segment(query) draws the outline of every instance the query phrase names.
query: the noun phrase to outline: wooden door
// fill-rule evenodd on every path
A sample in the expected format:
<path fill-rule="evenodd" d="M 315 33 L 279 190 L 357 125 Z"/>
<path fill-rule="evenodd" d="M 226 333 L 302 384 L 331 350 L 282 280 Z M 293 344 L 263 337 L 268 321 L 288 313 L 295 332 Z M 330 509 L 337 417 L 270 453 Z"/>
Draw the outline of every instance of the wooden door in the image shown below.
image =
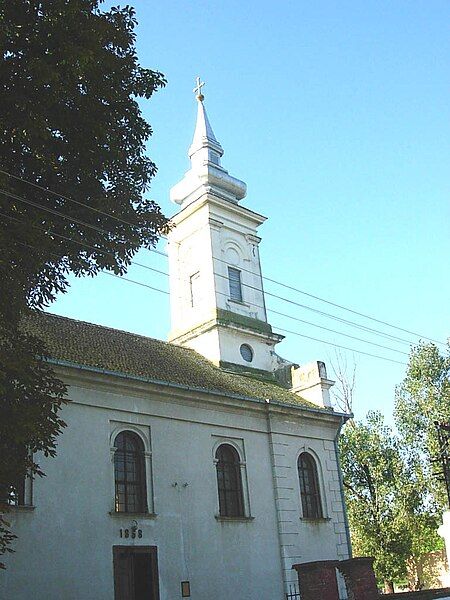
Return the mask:
<path fill-rule="evenodd" d="M 113 553 L 114 577 L 115 600 L 159 600 L 158 570 L 157 561 L 157 548 L 153 546 L 142 546 L 138 547 L 126 546 L 113 546 Z"/>

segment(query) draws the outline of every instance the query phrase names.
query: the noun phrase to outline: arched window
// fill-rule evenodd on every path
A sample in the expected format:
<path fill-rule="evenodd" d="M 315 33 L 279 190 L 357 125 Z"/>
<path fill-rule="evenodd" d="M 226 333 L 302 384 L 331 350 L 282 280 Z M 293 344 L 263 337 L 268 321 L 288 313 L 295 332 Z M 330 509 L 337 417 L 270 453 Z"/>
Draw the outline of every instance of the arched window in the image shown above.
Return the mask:
<path fill-rule="evenodd" d="M 219 510 L 220 516 L 231 517 L 239 517 L 244 516 L 244 506 L 241 474 L 240 461 L 239 455 L 235 448 L 229 444 L 221 444 L 217 449 L 215 454 L 216 462 L 219 502 Z"/>
<path fill-rule="evenodd" d="M 317 467 L 314 459 L 309 453 L 303 452 L 298 459 L 298 470 L 301 495 L 303 518 L 322 518 L 323 515 L 317 471 Z"/>
<path fill-rule="evenodd" d="M 115 512 L 138 513 L 142 513 L 147 512 L 147 503 L 144 446 L 143 441 L 136 433 L 129 431 L 122 431 L 115 439 L 114 445 L 116 449 L 114 456 L 115 486 Z"/>

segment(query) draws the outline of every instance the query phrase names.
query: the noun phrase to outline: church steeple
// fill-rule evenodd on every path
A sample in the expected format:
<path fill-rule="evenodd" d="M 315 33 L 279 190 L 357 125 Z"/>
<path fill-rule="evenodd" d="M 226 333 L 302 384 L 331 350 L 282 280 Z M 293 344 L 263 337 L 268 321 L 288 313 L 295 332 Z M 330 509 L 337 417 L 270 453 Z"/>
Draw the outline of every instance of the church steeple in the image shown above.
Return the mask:
<path fill-rule="evenodd" d="M 170 341 L 193 348 L 217 364 L 232 369 L 252 368 L 273 372 L 284 362 L 274 351 L 274 346 L 284 337 L 274 333 L 267 320 L 260 262 L 257 229 L 267 218 L 239 205 L 239 201 L 246 195 L 246 184 L 228 173 L 221 164 L 223 150 L 214 133 L 205 110 L 202 88 L 204 84 L 198 77 L 195 90 L 197 101 L 197 120 L 193 140 L 188 152 L 191 167 L 182 180 L 170 190 L 171 200 L 182 206 L 172 220 L 174 226 L 168 237 L 172 329 L 169 337 Z"/>
<path fill-rule="evenodd" d="M 184 206 L 192 202 L 205 193 L 210 191 L 226 200 L 236 203 L 246 196 L 246 183 L 229 175 L 227 170 L 221 164 L 221 158 L 224 153 L 221 145 L 216 138 L 208 118 L 204 104 L 204 96 L 200 91 L 205 84 L 197 77 L 197 85 L 194 89 L 198 103 L 197 114 L 197 120 L 193 140 L 188 152 L 191 163 L 191 167 L 182 180 L 172 188 L 170 194 L 171 200 Z"/>
<path fill-rule="evenodd" d="M 191 162 L 200 160 L 212 162 L 213 164 L 220 165 L 220 159 L 223 154 L 223 150 L 220 144 L 217 140 L 210 124 L 204 105 L 204 96 L 200 91 L 205 84 L 197 76 L 197 84 L 193 91 L 196 93 L 196 97 L 198 102 L 197 119 L 193 140 L 188 153 Z"/>

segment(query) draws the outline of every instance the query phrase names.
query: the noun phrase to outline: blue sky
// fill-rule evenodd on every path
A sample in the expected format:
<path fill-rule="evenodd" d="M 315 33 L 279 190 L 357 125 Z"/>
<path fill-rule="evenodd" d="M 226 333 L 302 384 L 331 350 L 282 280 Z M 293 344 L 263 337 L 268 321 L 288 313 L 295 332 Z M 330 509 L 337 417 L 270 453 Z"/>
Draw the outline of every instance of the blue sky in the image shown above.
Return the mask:
<path fill-rule="evenodd" d="M 448 96 L 450 41 L 447 29 L 450 5 L 442 1 L 298 1 L 260 2 L 170 1 L 155 3 L 142 0 L 133 2 L 138 17 L 137 44 L 141 64 L 165 72 L 169 85 L 141 107 L 154 129 L 148 152 L 160 169 L 148 196 L 157 201 L 168 216 L 178 208 L 169 202 L 169 188 L 180 180 L 189 165 L 187 151 L 194 131 L 196 107 L 192 90 L 197 74 L 205 80 L 205 103 L 214 132 L 225 150 L 222 165 L 248 185 L 248 195 L 242 204 L 269 217 L 260 230 L 263 275 L 430 338 L 445 341 L 449 333 L 449 160 L 450 121 Z M 165 339 L 169 329 L 168 296 L 100 274 L 96 279 L 74 280 L 71 289 L 50 307 L 51 312 Z M 395 385 L 402 380 L 405 366 L 347 352 L 348 362 L 357 361 L 356 415 L 360 417 L 369 409 L 381 409 L 390 419 Z M 303 308 L 268 297 L 268 308 L 407 353 L 409 345 L 356 329 Z M 272 325 L 406 363 L 407 356 L 270 314 Z M 334 347 L 288 333 L 278 348 L 279 354 L 300 363 L 316 359 L 335 361 Z M 266 281 L 266 291 L 407 340 L 417 341 L 417 337 L 381 326 Z M 167 291 L 167 278 L 133 266 L 127 277 Z M 167 270 L 166 258 L 142 250 L 136 259 L 158 269 Z"/>

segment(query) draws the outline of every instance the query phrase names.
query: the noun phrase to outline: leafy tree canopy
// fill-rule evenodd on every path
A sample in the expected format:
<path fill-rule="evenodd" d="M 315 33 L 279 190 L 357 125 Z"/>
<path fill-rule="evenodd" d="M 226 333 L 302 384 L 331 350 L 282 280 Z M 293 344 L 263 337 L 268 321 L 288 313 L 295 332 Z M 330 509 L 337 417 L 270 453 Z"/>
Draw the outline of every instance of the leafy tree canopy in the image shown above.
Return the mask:
<path fill-rule="evenodd" d="M 341 437 L 340 446 L 344 485 L 354 552 L 356 556 L 374 556 L 376 574 L 380 581 L 385 581 L 385 589 L 392 591 L 392 582 L 407 577 L 407 560 L 416 553 L 422 553 L 435 548 L 439 541 L 435 530 L 437 525 L 436 517 L 428 511 L 427 500 L 418 484 L 415 472 L 410 469 L 399 441 L 391 429 L 385 425 L 380 412 L 369 412 L 364 423 L 351 422 L 345 429 Z M 418 543 L 417 535 L 422 538 Z"/>
<path fill-rule="evenodd" d="M 134 253 L 142 246 L 152 247 L 167 222 L 156 204 L 144 196 L 157 169 L 146 153 L 146 144 L 153 131 L 142 115 L 138 102 L 139 98 L 147 99 L 165 83 L 164 75 L 139 65 L 135 45 L 135 13 L 130 7 L 101 10 L 99 0 L 0 0 L 0 84 L 1 94 L 0 125 L 2 136 L 0 152 L 0 349 L 0 496 L 4 498 L 29 467 L 36 474 L 40 468 L 23 452 L 23 448 L 54 455 L 57 435 L 63 425 L 58 415 L 65 389 L 47 367 L 43 344 L 20 329 L 20 316 L 26 309 L 41 309 L 68 287 L 67 274 L 94 275 L 104 268 L 117 274 L 124 273 Z M 0 554 L 11 540 L 4 523 L 0 522 Z"/>
<path fill-rule="evenodd" d="M 422 474 L 423 484 L 431 492 L 431 499 L 439 505 L 441 510 L 445 504 L 446 496 L 443 484 L 434 474 L 442 469 L 439 460 L 439 450 L 435 422 L 450 422 L 450 356 L 448 349 L 445 355 L 441 354 L 436 345 L 432 343 L 422 343 L 412 348 L 405 379 L 396 389 L 395 421 L 404 443 L 410 450 L 409 455 L 410 461 L 414 462 Z"/>
<path fill-rule="evenodd" d="M 67 272 L 92 275 L 105 268 L 121 274 L 140 245 L 151 246 L 166 221 L 156 204 L 142 197 L 157 169 L 147 156 L 145 144 L 151 134 L 151 128 L 142 116 L 137 99 L 149 97 L 166 82 L 161 73 L 144 68 L 138 62 L 135 45 L 135 17 L 133 8 L 114 8 L 102 13 L 97 0 L 5 0 L 0 5 L 2 62 L 0 72 L 2 107 L 0 115 L 3 143 L 0 152 L 0 169 L 56 192 L 51 194 L 0 172 L 0 209 L 3 214 L 2 241 L 6 241 L 5 269 L 13 273 L 13 283 L 18 280 L 30 306 L 41 307 L 54 298 L 54 293 L 67 287 Z M 64 197 L 77 199 L 88 207 L 68 201 Z M 65 214 L 66 219 L 48 210 Z"/>

